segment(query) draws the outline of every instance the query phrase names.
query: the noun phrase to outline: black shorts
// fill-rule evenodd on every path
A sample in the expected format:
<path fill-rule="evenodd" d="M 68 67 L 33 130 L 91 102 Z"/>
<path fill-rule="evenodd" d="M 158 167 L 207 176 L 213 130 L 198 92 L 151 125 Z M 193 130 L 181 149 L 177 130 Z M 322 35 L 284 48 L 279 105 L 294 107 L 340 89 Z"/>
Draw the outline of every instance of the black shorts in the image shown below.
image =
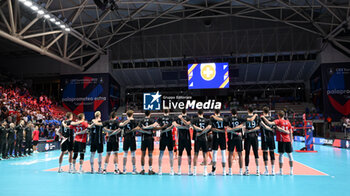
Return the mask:
<path fill-rule="evenodd" d="M 195 143 L 195 148 L 194 146 L 195 153 L 199 153 L 200 149 L 204 152 L 202 153 L 204 153 L 208 152 L 208 142 L 204 140 L 196 140 Z"/>
<path fill-rule="evenodd" d="M 261 145 L 262 143 L 262 150 L 275 150 L 275 144 L 274 137 L 270 137 L 266 138 L 266 141 L 262 140 Z"/>
<path fill-rule="evenodd" d="M 231 152 L 233 152 L 236 147 L 237 152 L 241 152 L 243 151 L 243 147 L 242 140 L 241 138 L 235 138 L 231 140 L 230 138 L 227 143 L 228 147 L 228 151 Z"/>
<path fill-rule="evenodd" d="M 97 143 L 93 142 L 91 143 L 90 152 L 96 152 L 97 150 L 98 153 L 102 153 L 103 151 L 103 143 Z"/>
<path fill-rule="evenodd" d="M 181 140 L 179 140 L 179 147 L 178 145 L 179 149 L 178 147 L 179 151 L 179 156 L 182 156 L 184 149 L 186 149 L 187 155 L 191 155 L 191 140 L 185 139 Z"/>
<path fill-rule="evenodd" d="M 207 143 L 207 147 L 208 151 L 212 151 L 213 145 L 213 136 L 214 135 L 210 134 L 209 133 Z"/>
<path fill-rule="evenodd" d="M 86 143 L 80 142 L 75 141 L 73 147 L 73 152 L 76 153 L 85 153 L 86 149 Z"/>
<path fill-rule="evenodd" d="M 38 141 L 37 140 L 33 140 L 33 142 L 32 142 L 34 146 L 38 145 Z"/>
<path fill-rule="evenodd" d="M 256 137 L 247 137 L 244 142 L 244 147 L 246 156 L 249 156 L 250 152 L 250 147 L 252 147 L 254 154 L 255 158 L 259 158 L 258 151 L 258 138 Z"/>
<path fill-rule="evenodd" d="M 115 152 L 118 152 L 119 150 L 119 141 L 109 141 L 111 142 L 107 142 L 107 152 L 113 152 L 111 151 Z"/>
<path fill-rule="evenodd" d="M 130 151 L 135 151 L 136 149 L 136 140 L 134 139 L 124 139 L 123 146 L 123 151 L 128 151 L 130 148 Z"/>
<path fill-rule="evenodd" d="M 215 136 L 213 136 L 213 139 L 212 150 L 218 150 L 218 146 L 219 148 L 219 145 L 221 150 L 225 150 L 226 148 L 226 138 L 225 136 L 219 135 L 219 137 Z"/>
<path fill-rule="evenodd" d="M 73 141 L 68 141 L 68 140 L 64 142 L 61 146 L 61 150 L 62 152 L 69 151 L 73 151 Z"/>
<path fill-rule="evenodd" d="M 173 142 L 172 136 L 168 137 L 164 137 L 166 136 L 162 137 L 161 136 L 160 143 L 160 151 L 164 151 L 166 148 L 167 146 L 168 150 L 169 151 L 173 151 L 174 145 L 174 140 Z"/>
<path fill-rule="evenodd" d="M 293 152 L 293 148 L 291 142 L 278 142 L 278 153 L 291 153 Z"/>
<path fill-rule="evenodd" d="M 142 142 L 141 143 L 141 151 L 146 151 L 148 148 L 148 152 L 153 151 L 154 149 L 154 141 L 153 137 L 151 138 L 144 138 Z"/>

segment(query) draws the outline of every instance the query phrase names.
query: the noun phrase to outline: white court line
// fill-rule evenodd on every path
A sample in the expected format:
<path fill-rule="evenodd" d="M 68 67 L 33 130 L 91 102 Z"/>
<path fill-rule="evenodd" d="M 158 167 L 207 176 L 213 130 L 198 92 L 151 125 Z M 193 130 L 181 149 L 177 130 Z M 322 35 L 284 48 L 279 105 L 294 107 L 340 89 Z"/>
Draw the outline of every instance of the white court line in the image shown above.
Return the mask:
<path fill-rule="evenodd" d="M 58 157 L 54 157 L 52 158 L 39 159 L 30 161 L 25 161 L 13 163 L 9 164 L 11 165 L 30 165 L 38 163 L 50 161 L 54 160 L 58 160 L 60 158 Z M 65 159 L 67 159 L 66 157 Z"/>

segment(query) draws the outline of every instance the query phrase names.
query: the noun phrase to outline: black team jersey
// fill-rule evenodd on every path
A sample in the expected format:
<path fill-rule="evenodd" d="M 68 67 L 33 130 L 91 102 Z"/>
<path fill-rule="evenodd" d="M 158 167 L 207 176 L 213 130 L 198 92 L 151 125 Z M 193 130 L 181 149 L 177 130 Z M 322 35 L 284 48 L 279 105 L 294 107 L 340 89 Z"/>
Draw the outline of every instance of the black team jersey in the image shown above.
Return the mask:
<path fill-rule="evenodd" d="M 151 125 L 155 123 L 155 120 L 150 118 L 146 118 L 146 117 L 139 122 L 139 128 L 140 126 L 141 130 L 144 125 L 145 127 Z M 142 141 L 144 141 L 146 139 L 152 139 L 153 137 L 153 130 L 152 129 L 148 129 L 144 131 L 151 131 L 152 133 L 152 134 L 150 134 L 142 133 Z"/>
<path fill-rule="evenodd" d="M 98 144 L 104 143 L 103 142 L 103 125 L 93 125 L 90 129 L 90 139 L 91 143 Z"/>
<path fill-rule="evenodd" d="M 7 140 L 10 141 L 14 141 L 15 139 L 15 130 L 12 128 L 8 128 L 7 131 L 8 135 Z"/>
<path fill-rule="evenodd" d="M 165 125 L 165 127 L 161 130 L 164 130 L 171 126 L 172 126 L 173 119 L 169 116 L 163 116 L 159 118 L 158 119 L 157 121 L 158 123 L 161 127 Z M 172 139 L 172 131 L 169 131 L 161 134 L 161 138 L 167 138 L 171 137 Z"/>
<path fill-rule="evenodd" d="M 274 136 L 274 132 L 266 129 L 262 126 L 261 127 L 261 140 L 266 142 L 267 140 L 267 138 L 273 138 Z M 270 116 L 265 116 L 266 119 L 271 122 L 272 121 L 273 121 L 272 117 Z M 266 125 L 271 128 L 274 126 L 271 126 L 262 119 L 262 120 L 265 124 Z"/>
<path fill-rule="evenodd" d="M 185 129 L 179 128 L 178 129 L 179 140 L 190 140 L 191 136 L 190 138 L 190 133 L 189 128 Z M 186 126 L 180 118 L 177 118 L 175 122 L 181 126 Z M 186 115 L 187 116 L 182 116 L 184 120 L 188 122 L 189 120 L 190 122 L 190 117 Z"/>
<path fill-rule="evenodd" d="M 230 116 L 232 117 L 228 117 L 224 120 L 226 121 L 226 125 L 230 127 L 230 128 L 234 128 L 234 127 L 238 126 L 244 122 L 245 121 L 237 116 Z M 243 132 L 241 128 L 240 131 L 236 131 L 235 133 L 241 133 L 241 136 L 239 136 L 236 134 L 228 132 L 227 135 L 228 139 L 232 140 L 233 139 L 242 139 Z"/>
<path fill-rule="evenodd" d="M 15 129 L 16 131 L 16 140 L 22 140 L 24 135 L 24 127 L 20 125 L 18 125 L 18 127 L 17 125 Z"/>
<path fill-rule="evenodd" d="M 248 131 L 253 129 L 259 126 L 260 122 L 260 117 L 258 116 L 257 115 L 253 121 L 249 121 L 246 119 L 254 117 L 252 116 L 254 115 L 249 115 L 244 119 L 246 128 Z M 257 137 L 258 135 L 258 131 L 256 131 L 254 132 L 245 134 L 245 138 L 252 137 Z"/>
<path fill-rule="evenodd" d="M 103 123 L 103 127 L 107 127 L 106 128 L 111 130 L 115 130 L 119 128 L 119 122 L 116 120 L 108 120 Z M 118 133 L 118 134 L 110 136 L 107 137 L 107 142 L 119 142 L 119 138 L 121 135 L 121 133 Z"/>
<path fill-rule="evenodd" d="M 25 140 L 28 141 L 32 141 L 32 128 L 28 127 L 26 127 L 25 130 Z"/>
<path fill-rule="evenodd" d="M 224 127 L 225 125 L 225 121 L 218 121 L 213 118 L 211 118 L 212 128 L 220 129 L 221 130 L 225 130 Z M 213 135 L 213 139 L 214 137 L 218 138 L 221 137 L 225 137 L 225 133 L 217 133 L 219 132 L 212 131 Z"/>
<path fill-rule="evenodd" d="M 67 126 L 68 127 L 64 127 L 63 124 L 61 124 L 60 131 L 63 137 L 67 138 L 69 142 L 73 142 L 74 140 L 74 133 L 73 129 L 70 129 L 69 127 L 72 121 L 70 120 L 66 120 L 64 121 Z"/>
<path fill-rule="evenodd" d="M 6 138 L 7 130 L 5 127 L 1 126 L 0 127 L 0 141 L 5 142 L 6 142 Z"/>
<path fill-rule="evenodd" d="M 212 125 L 212 122 L 208 119 L 203 118 L 199 117 L 195 117 L 197 118 L 192 119 L 191 124 L 196 126 L 202 129 L 205 129 L 208 125 Z M 195 140 L 202 141 L 207 141 L 207 133 L 200 135 L 202 136 L 197 136 L 196 134 L 197 132 L 200 133 L 201 131 L 196 131 L 198 130 L 194 129 L 194 136 Z"/>
<path fill-rule="evenodd" d="M 133 130 L 131 133 L 131 130 L 135 128 L 136 126 L 137 128 L 137 124 L 135 120 L 130 120 L 130 122 L 123 127 L 123 133 L 124 131 L 123 135 L 125 140 L 135 140 L 135 133 Z"/>

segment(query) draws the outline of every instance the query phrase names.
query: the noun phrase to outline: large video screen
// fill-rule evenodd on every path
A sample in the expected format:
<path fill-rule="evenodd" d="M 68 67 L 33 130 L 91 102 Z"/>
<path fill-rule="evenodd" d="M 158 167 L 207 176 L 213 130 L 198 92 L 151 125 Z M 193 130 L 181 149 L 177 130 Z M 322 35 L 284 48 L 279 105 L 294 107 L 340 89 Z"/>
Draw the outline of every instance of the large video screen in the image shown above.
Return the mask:
<path fill-rule="evenodd" d="M 224 88 L 229 88 L 229 68 L 228 63 L 202 63 L 200 64 L 188 64 L 188 88 L 191 89 L 203 89 Z"/>

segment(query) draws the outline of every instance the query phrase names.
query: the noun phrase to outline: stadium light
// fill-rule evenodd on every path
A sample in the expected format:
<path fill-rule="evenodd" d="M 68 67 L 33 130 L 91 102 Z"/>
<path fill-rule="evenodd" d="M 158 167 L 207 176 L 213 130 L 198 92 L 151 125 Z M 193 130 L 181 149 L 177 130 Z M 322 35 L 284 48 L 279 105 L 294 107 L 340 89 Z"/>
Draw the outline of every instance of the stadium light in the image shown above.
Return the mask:
<path fill-rule="evenodd" d="M 30 8 L 34 11 L 39 15 L 53 23 L 62 29 L 67 32 L 71 31 L 70 25 L 66 24 L 67 19 L 61 20 L 59 15 L 58 17 L 57 17 L 49 12 L 50 11 L 45 10 L 41 4 L 41 6 L 31 0 L 20 0 L 18 1 L 22 3 L 26 6 Z"/>

